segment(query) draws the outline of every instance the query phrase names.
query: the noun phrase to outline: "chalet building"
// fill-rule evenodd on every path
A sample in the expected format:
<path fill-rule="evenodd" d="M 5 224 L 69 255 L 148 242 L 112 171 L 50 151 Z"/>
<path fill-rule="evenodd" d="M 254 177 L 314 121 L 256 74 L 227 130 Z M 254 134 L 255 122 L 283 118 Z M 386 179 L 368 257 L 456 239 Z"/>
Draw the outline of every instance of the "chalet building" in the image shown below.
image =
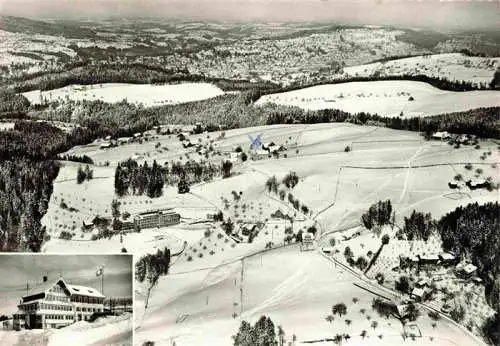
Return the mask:
<path fill-rule="evenodd" d="M 180 223 L 180 214 L 177 213 L 170 209 L 166 209 L 164 210 L 159 210 L 149 211 L 142 213 L 138 214 L 134 219 L 134 224 L 141 229 L 166 227 Z"/>
<path fill-rule="evenodd" d="M 55 283 L 46 281 L 46 277 L 44 277 L 44 283 L 28 292 L 28 294 L 22 297 L 18 307 L 18 312 L 13 315 L 13 329 L 17 330 L 24 329 L 41 329 L 58 328 L 66 326 L 78 321 L 87 321 L 94 312 L 104 312 L 104 302 L 105 296 L 95 289 L 90 287 L 74 285 L 68 283 L 62 278 L 58 279 Z"/>

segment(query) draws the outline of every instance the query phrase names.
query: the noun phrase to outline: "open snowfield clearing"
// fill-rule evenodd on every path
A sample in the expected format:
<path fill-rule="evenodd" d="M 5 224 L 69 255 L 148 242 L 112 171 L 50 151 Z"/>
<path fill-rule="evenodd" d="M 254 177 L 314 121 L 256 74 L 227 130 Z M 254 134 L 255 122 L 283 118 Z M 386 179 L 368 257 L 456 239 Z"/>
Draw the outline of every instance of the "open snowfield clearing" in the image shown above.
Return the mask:
<path fill-rule="evenodd" d="M 122 315 L 99 319 L 92 323 L 81 321 L 61 329 L 41 330 L 5 331 L 0 329 L 0 344 L 5 345 L 22 345 L 53 346 L 71 345 L 78 346 L 104 346 L 108 345 L 125 346 L 131 346 L 133 341 L 132 338 L 132 316 L 129 312 Z"/>
<path fill-rule="evenodd" d="M 406 58 L 355 66 L 346 67 L 343 69 L 344 73 L 344 77 L 367 77 L 376 75 L 381 76 L 414 75 L 423 75 L 440 78 L 445 78 L 449 80 L 466 81 L 474 83 L 483 83 L 490 84 L 497 66 L 500 62 L 500 58 L 470 57 L 460 53 L 449 53 L 447 54 L 438 54 Z"/>
<path fill-rule="evenodd" d="M 114 83 L 104 83 L 106 84 L 88 85 L 71 85 L 61 88 L 48 91 L 42 91 L 38 90 L 26 92 L 22 94 L 33 104 L 39 104 L 44 102 L 44 100 L 50 101 L 65 100 L 67 99 L 75 101 L 87 100 L 88 101 L 100 100 L 109 103 L 114 103 L 126 100 L 131 103 L 137 104 L 141 104 L 147 107 L 192 102 L 211 98 L 225 94 L 222 90 L 212 84 L 204 83 L 187 83 L 168 85 L 136 84 Z"/>
<path fill-rule="evenodd" d="M 398 320 L 381 318 L 371 308 L 372 299 L 377 296 L 353 284 L 362 282 L 348 273 L 339 269 L 316 252 L 300 252 L 296 245 L 258 255 L 213 269 L 171 275 L 162 278 L 151 294 L 148 308 L 136 332 L 136 344 L 151 340 L 157 345 L 170 345 L 173 340 L 178 345 L 232 345 L 231 335 L 236 333 L 241 318 L 253 322 L 262 315 L 270 316 L 275 323 L 283 326 L 288 341 L 294 333 L 299 342 L 331 338 L 336 334 L 348 333 L 352 338 L 344 345 L 385 345 L 402 343 L 403 326 Z M 424 309 L 416 324 L 422 335 L 411 344 L 422 345 L 482 345 L 458 328 L 443 320 L 438 322 L 435 328 L 431 327 L 431 322 Z M 347 305 L 347 314 L 341 317 L 337 316 L 331 324 L 324 318 L 331 313 L 331 306 L 342 301 Z M 359 334 L 365 329 L 368 336 L 363 339 Z M 376 329 L 370 328 L 373 320 L 378 322 Z M 353 297 L 360 299 L 357 303 L 352 302 Z M 346 319 L 351 321 L 348 326 Z"/>
<path fill-rule="evenodd" d="M 434 141 L 425 142 L 418 133 L 343 124 L 318 124 L 309 126 L 299 139 L 299 149 L 304 142 L 305 148 L 300 151 L 300 155 L 278 160 L 263 160 L 252 163 L 252 167 L 257 171 L 270 175 L 283 176 L 286 172 L 295 171 L 300 178 L 298 185 L 292 190 L 293 194 L 313 211 L 324 231 L 355 226 L 360 223 L 360 216 L 371 204 L 380 200 L 391 199 L 396 211 L 396 221 L 400 220 L 414 209 L 424 212 L 430 212 L 437 218 L 461 205 L 477 201 L 481 203 L 498 200 L 498 191 L 489 192 L 484 189 L 472 191 L 462 185 L 461 191 L 449 189 L 448 184 L 458 173 L 462 174 L 464 180 L 475 179 L 476 169 L 483 170 L 479 177 L 484 179 L 491 177 L 495 183 L 500 181 L 500 173 L 493 163 L 500 162 L 500 156 L 495 144 L 488 141 L 481 143 L 481 149 L 476 149 L 472 146 L 466 146 L 456 149 L 444 142 Z M 492 153 L 483 160 L 480 159 L 481 154 L 488 151 Z M 343 151 L 346 146 L 352 146 L 352 151 L 347 153 Z M 473 167 L 470 171 L 464 167 L 469 161 Z"/>
<path fill-rule="evenodd" d="M 272 103 L 289 106 L 296 106 L 308 110 L 331 109 L 337 109 L 352 113 L 364 112 L 383 116 L 396 117 L 403 113 L 403 117 L 428 116 L 451 112 L 465 111 L 474 108 L 500 106 L 500 91 L 481 91 L 455 92 L 440 90 L 426 83 L 410 81 L 375 81 L 373 82 L 355 82 L 315 86 L 282 93 L 266 95 L 260 98 L 255 104 L 260 105 L 267 103 Z M 414 101 L 409 101 L 411 96 Z"/>

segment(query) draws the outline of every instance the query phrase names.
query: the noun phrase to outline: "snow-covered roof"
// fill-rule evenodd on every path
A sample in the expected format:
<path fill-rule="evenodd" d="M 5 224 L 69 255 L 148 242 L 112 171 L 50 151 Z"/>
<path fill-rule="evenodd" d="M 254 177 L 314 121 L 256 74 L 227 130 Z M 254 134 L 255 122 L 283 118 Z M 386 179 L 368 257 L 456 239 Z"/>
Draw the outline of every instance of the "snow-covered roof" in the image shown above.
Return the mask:
<path fill-rule="evenodd" d="M 438 138 L 446 138 L 450 137 L 450 135 L 447 131 L 443 131 L 443 132 L 438 131 L 433 134 L 433 137 Z"/>
<path fill-rule="evenodd" d="M 94 297 L 104 298 L 105 296 L 95 289 L 90 287 L 75 285 L 66 284 L 66 286 L 72 295 L 74 294 L 83 295 L 87 296 Z"/>
<path fill-rule="evenodd" d="M 466 273 L 470 274 L 471 273 L 475 272 L 477 269 L 477 267 L 471 264 L 468 264 L 464 266 L 462 270 Z"/>
<path fill-rule="evenodd" d="M 420 288 L 414 288 L 412 291 L 412 295 L 419 297 L 423 297 L 423 296 L 425 293 L 424 289 Z"/>
<path fill-rule="evenodd" d="M 439 259 L 438 255 L 434 254 L 429 254 L 431 255 L 418 255 L 418 258 L 421 260 L 436 261 L 440 260 Z"/>
<path fill-rule="evenodd" d="M 425 278 L 422 278 L 416 283 L 420 286 L 427 285 L 429 284 L 429 280 Z"/>
<path fill-rule="evenodd" d="M 99 297 L 104 298 L 105 296 L 95 289 L 90 287 L 68 284 L 63 278 L 59 278 L 56 282 L 46 282 L 42 284 L 38 285 L 29 291 L 27 295 L 23 296 L 23 298 L 29 297 L 37 294 L 44 293 L 48 291 L 53 287 L 57 285 L 67 288 L 70 294 L 77 294 L 94 297 Z"/>
<path fill-rule="evenodd" d="M 456 257 L 452 254 L 450 253 L 443 253 L 439 255 L 443 260 L 454 260 L 455 258 Z"/>

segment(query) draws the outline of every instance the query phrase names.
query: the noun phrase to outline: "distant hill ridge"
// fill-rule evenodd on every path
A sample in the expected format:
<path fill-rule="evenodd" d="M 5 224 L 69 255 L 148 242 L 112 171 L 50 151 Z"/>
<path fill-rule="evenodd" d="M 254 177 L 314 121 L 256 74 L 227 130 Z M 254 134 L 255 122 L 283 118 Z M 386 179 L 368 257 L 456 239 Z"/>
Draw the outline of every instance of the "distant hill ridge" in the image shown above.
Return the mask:
<path fill-rule="evenodd" d="M 67 22 L 59 21 L 51 22 L 38 20 L 34 20 L 20 17 L 8 16 L 0 16 L 1 29 L 9 32 L 29 34 L 37 34 L 55 36 L 62 36 L 66 38 L 72 38 L 76 39 L 81 38 L 91 38 L 96 36 L 96 33 L 90 29 L 81 27 L 79 23 L 75 22 Z"/>

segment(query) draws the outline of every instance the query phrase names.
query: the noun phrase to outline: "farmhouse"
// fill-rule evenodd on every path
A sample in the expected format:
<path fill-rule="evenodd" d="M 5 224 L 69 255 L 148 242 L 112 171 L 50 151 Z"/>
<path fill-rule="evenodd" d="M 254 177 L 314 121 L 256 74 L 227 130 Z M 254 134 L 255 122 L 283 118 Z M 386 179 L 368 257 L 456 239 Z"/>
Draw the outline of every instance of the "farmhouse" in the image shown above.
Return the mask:
<path fill-rule="evenodd" d="M 119 138 L 118 139 L 118 143 L 121 144 L 131 143 L 133 139 L 132 137 L 121 137 Z"/>
<path fill-rule="evenodd" d="M 256 151 L 252 151 L 252 159 L 257 160 L 263 159 L 264 158 L 269 157 L 269 152 L 265 150 L 254 150 Z"/>
<path fill-rule="evenodd" d="M 282 209 L 277 209 L 275 212 L 270 215 L 272 218 L 279 219 L 285 219 L 288 217 L 280 210 Z"/>
<path fill-rule="evenodd" d="M 262 225 L 257 223 L 256 224 L 250 223 L 245 223 L 247 224 L 243 224 L 240 226 L 241 234 L 245 236 L 250 236 L 251 233 L 256 234 L 262 227 Z"/>
<path fill-rule="evenodd" d="M 136 133 L 132 136 L 135 138 L 137 138 L 142 137 L 142 133 L 138 132 L 139 133 Z"/>
<path fill-rule="evenodd" d="M 184 140 L 183 139 L 182 144 L 184 148 L 192 147 L 193 145 L 190 140 L 186 139 L 188 140 Z"/>
<path fill-rule="evenodd" d="M 83 220 L 82 223 L 82 230 L 87 231 L 93 228 L 94 226 L 93 220 L 91 219 L 87 219 L 89 220 Z"/>
<path fill-rule="evenodd" d="M 456 258 L 453 254 L 449 253 L 446 252 L 446 253 L 439 254 L 438 256 L 442 265 L 449 265 L 454 263 L 456 259 Z"/>
<path fill-rule="evenodd" d="M 415 287 L 412 291 L 411 293 L 411 297 L 420 302 L 425 300 L 429 297 L 431 293 L 431 289 L 427 288 L 429 287 L 423 288 L 419 288 Z"/>
<path fill-rule="evenodd" d="M 439 256 L 434 254 L 424 255 L 426 254 L 420 255 L 421 254 L 417 255 L 419 261 L 418 262 L 419 266 L 433 266 L 438 264 L 439 262 Z"/>
<path fill-rule="evenodd" d="M 17 330 L 24 328 L 31 329 L 43 329 L 63 327 L 78 321 L 87 321 L 94 312 L 104 312 L 104 302 L 105 296 L 93 288 L 82 286 L 72 285 L 66 282 L 63 278 L 59 278 L 55 283 L 47 281 L 45 276 L 43 284 L 33 289 L 26 295 L 22 297 L 18 307 L 18 311 L 14 316 L 13 328 Z"/>
<path fill-rule="evenodd" d="M 271 141 L 271 142 L 262 143 L 261 148 L 264 150 L 269 150 L 270 147 L 275 146 L 277 145 L 275 143 Z"/>
<path fill-rule="evenodd" d="M 171 209 L 165 209 L 163 210 L 156 210 L 148 211 L 141 213 L 134 217 L 134 224 L 141 229 L 166 227 L 180 223 L 180 214 L 176 213 Z"/>
<path fill-rule="evenodd" d="M 458 187 L 458 183 L 454 182 L 455 181 L 452 181 L 448 182 L 448 184 L 449 188 L 453 189 L 457 189 Z"/>
<path fill-rule="evenodd" d="M 111 142 L 103 142 L 102 144 L 101 142 L 100 149 L 107 149 L 112 147 L 112 146 Z"/>
<path fill-rule="evenodd" d="M 430 283 L 428 279 L 422 278 L 414 285 L 419 288 L 423 288 L 430 285 Z"/>
<path fill-rule="evenodd" d="M 283 151 L 287 149 L 284 146 L 280 145 L 272 145 L 268 147 L 268 151 L 271 153 L 272 153 Z"/>
<path fill-rule="evenodd" d="M 455 268 L 455 272 L 458 277 L 465 279 L 472 277 L 473 274 L 477 271 L 477 267 L 469 263 L 461 262 Z"/>
<path fill-rule="evenodd" d="M 443 140 L 451 138 L 451 135 L 446 131 L 442 132 L 435 132 L 432 136 L 433 139 L 442 140 Z"/>

